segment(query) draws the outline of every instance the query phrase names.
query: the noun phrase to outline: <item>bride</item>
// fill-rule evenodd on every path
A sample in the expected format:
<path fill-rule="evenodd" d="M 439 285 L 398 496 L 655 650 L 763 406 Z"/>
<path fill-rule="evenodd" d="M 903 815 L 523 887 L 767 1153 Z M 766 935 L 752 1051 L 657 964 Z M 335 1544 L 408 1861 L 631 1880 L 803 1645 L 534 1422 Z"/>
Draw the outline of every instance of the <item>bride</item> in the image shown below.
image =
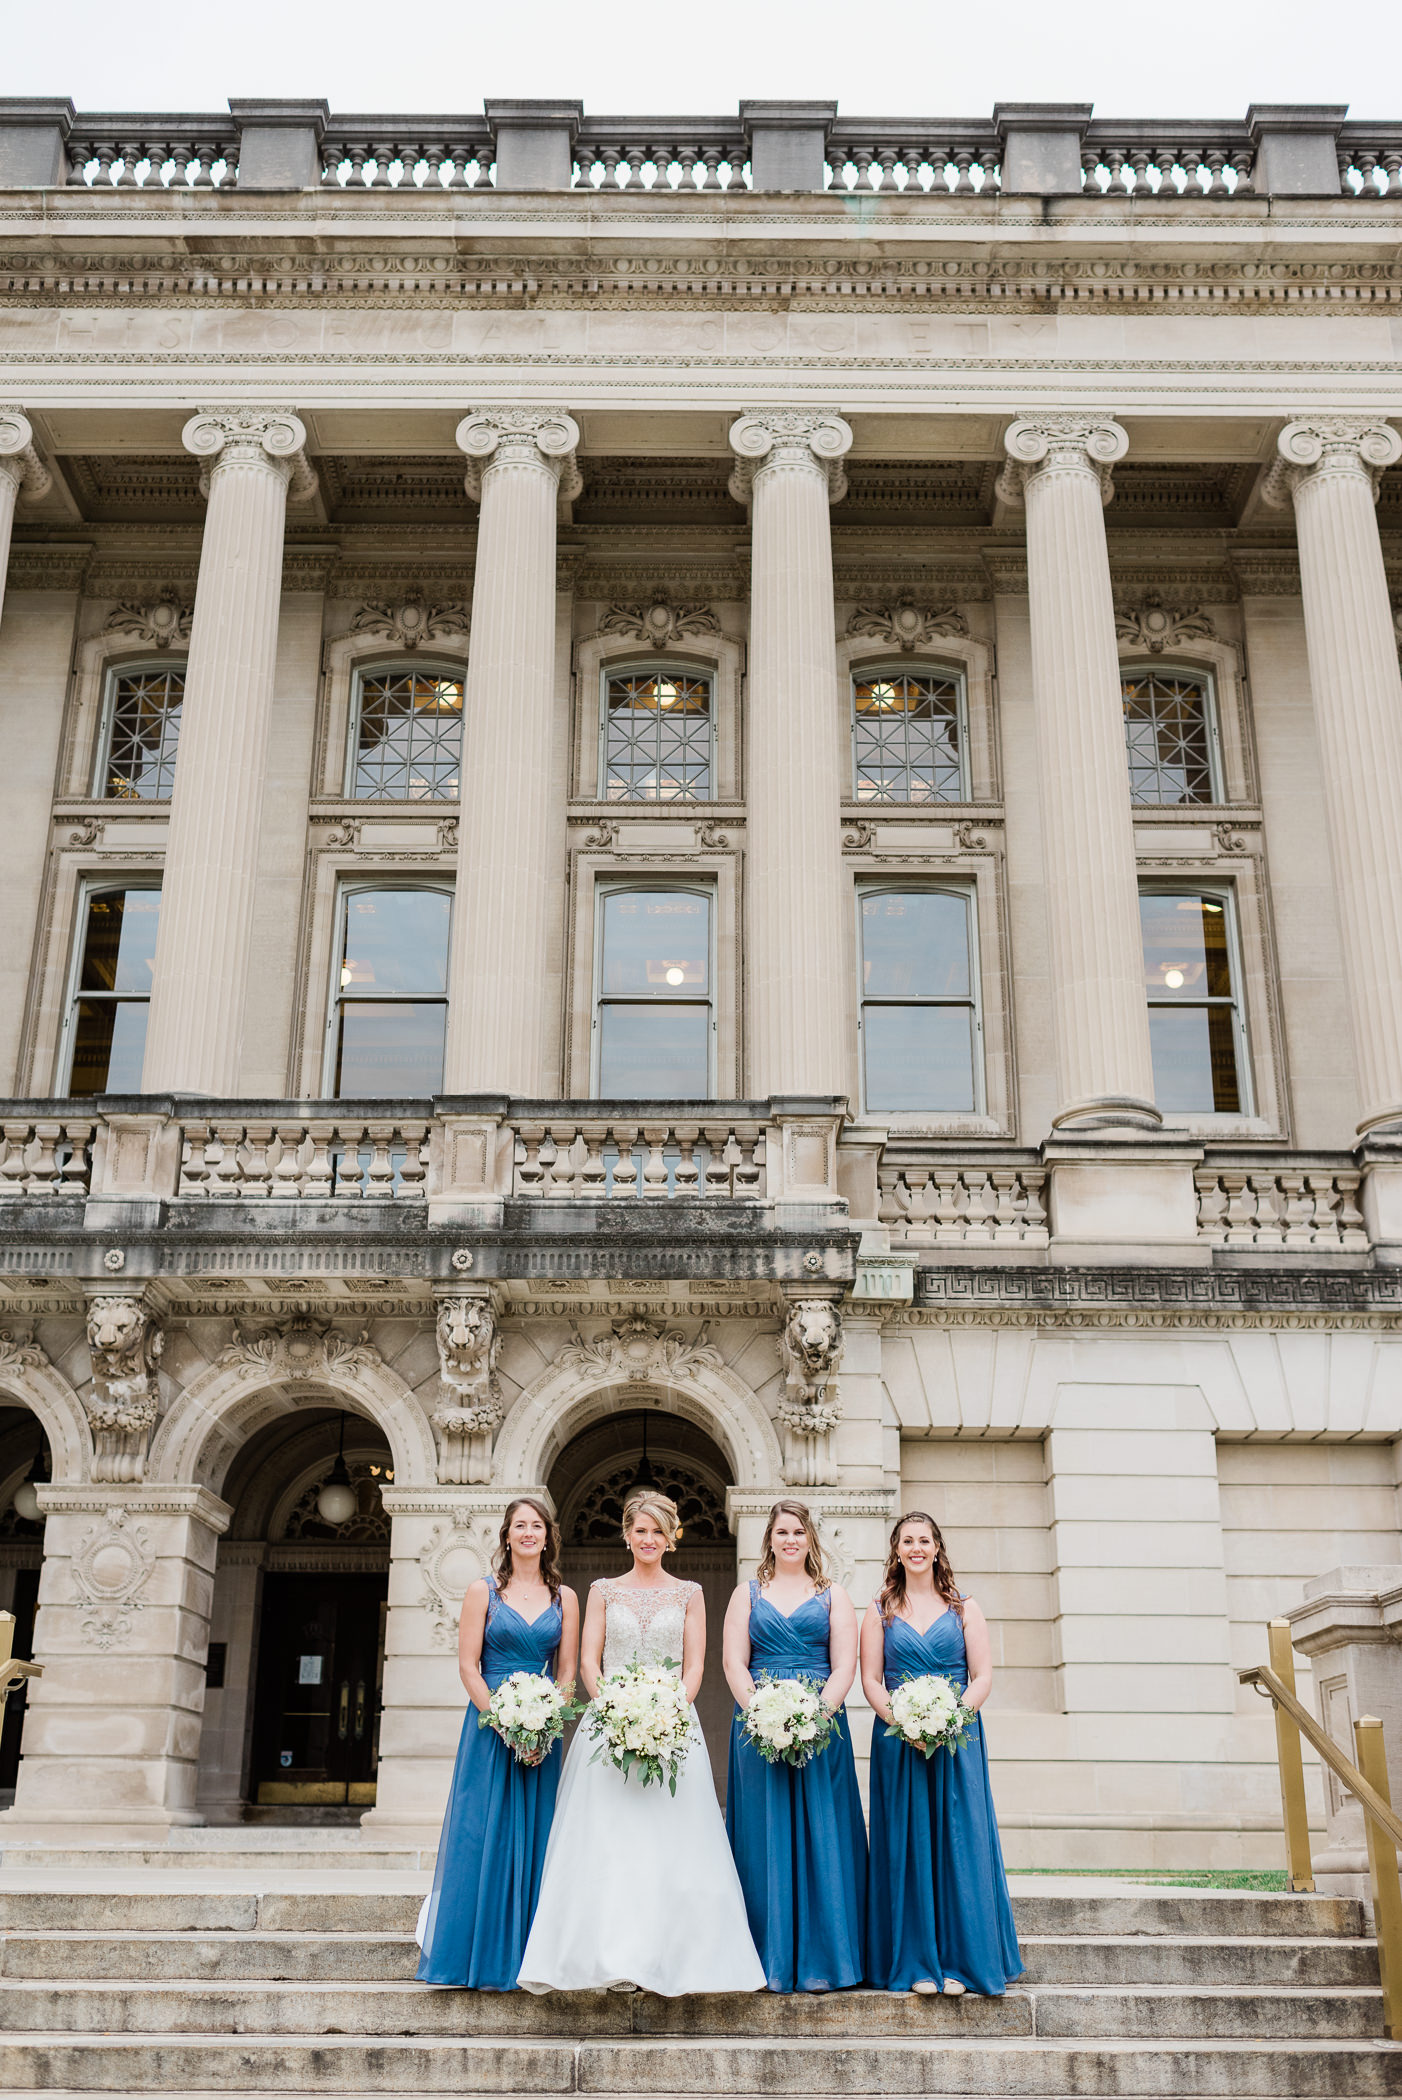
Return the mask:
<path fill-rule="evenodd" d="M 703 1735 L 693 1714 L 691 1744 L 672 1796 L 665 1785 L 644 1787 L 605 1761 L 593 1762 L 596 1743 L 583 1721 L 566 1757 L 536 1910 L 517 1981 L 523 1990 L 642 1989 L 665 1995 L 764 1989 L 765 1976 L 748 1928 L 743 1896 L 718 1805 Z M 601 1678 L 633 1662 L 679 1664 L 683 1685 L 693 1703 L 704 1672 L 705 1614 L 701 1587 L 664 1573 L 661 1560 L 679 1536 L 678 1508 L 662 1494 L 642 1490 L 630 1496 L 623 1512 L 623 1539 L 633 1558 L 629 1574 L 591 1585 L 581 1642 L 581 1678 L 592 1700 Z M 638 1900 L 645 1885 L 658 1900 Z"/>

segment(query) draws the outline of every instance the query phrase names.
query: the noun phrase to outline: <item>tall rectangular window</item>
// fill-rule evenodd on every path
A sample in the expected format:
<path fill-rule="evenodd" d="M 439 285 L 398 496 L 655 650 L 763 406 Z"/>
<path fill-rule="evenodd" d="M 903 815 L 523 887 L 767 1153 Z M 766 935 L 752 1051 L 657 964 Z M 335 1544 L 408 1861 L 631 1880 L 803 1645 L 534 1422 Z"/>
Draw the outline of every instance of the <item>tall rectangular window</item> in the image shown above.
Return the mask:
<path fill-rule="evenodd" d="M 332 998 L 330 1090 L 336 1098 L 422 1097 L 441 1090 L 446 1026 L 448 957 L 452 896 L 445 887 L 347 887 L 342 897 L 338 979 Z"/>
<path fill-rule="evenodd" d="M 184 665 L 125 669 L 110 675 L 94 794 L 111 799 L 166 799 L 172 794 L 185 686 Z"/>
<path fill-rule="evenodd" d="M 363 670 L 357 677 L 346 788 L 349 798 L 372 800 L 458 800 L 462 733 L 463 683 L 461 675 L 420 666 L 410 669 L 399 666 Z"/>
<path fill-rule="evenodd" d="M 1164 1112 L 1237 1114 L 1249 1112 L 1246 1100 L 1244 1037 L 1238 996 L 1234 933 L 1229 894 L 1148 888 L 1141 892 L 1140 907 L 1145 989 L 1148 1002 L 1156 1104 Z"/>
<path fill-rule="evenodd" d="M 602 798 L 611 801 L 673 802 L 709 799 L 712 794 L 713 748 L 713 690 L 711 677 L 700 672 L 644 667 L 611 673 L 605 676 L 601 758 Z"/>
<path fill-rule="evenodd" d="M 918 803 L 957 802 L 964 799 L 962 678 L 949 672 L 892 670 L 861 672 L 852 679 L 853 794 L 856 801 L 875 803 Z"/>
<path fill-rule="evenodd" d="M 1126 670 L 1122 680 L 1123 707 L 1132 803 L 1165 806 L 1211 803 L 1219 799 L 1216 775 L 1216 743 L 1209 684 L 1205 677 L 1157 669 Z"/>
<path fill-rule="evenodd" d="M 715 1028 L 712 992 L 712 897 L 708 890 L 676 887 L 609 887 L 600 893 L 597 940 L 598 968 L 595 1019 L 597 1091 L 601 1098 L 709 1099 L 711 1093 Z"/>
<path fill-rule="evenodd" d="M 67 1095 L 74 1097 L 140 1092 L 160 902 L 157 885 L 133 885 L 89 890 L 83 908 L 69 1024 Z"/>
<path fill-rule="evenodd" d="M 864 1104 L 868 1110 L 974 1112 L 979 1102 L 977 1054 L 978 1023 L 973 956 L 972 899 L 969 892 L 914 887 L 862 889 L 859 893 L 860 984 L 860 1027 Z"/>

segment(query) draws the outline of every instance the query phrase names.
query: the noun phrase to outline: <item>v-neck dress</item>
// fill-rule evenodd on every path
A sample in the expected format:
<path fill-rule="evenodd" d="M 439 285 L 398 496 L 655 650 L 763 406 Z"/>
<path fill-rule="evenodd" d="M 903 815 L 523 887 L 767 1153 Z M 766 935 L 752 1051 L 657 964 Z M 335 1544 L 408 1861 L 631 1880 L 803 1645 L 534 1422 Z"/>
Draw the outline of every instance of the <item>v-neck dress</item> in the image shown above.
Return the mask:
<path fill-rule="evenodd" d="M 954 1978 L 972 1992 L 997 1997 L 1022 1970 L 990 1786 L 986 1742 L 981 1716 L 976 1716 L 962 1749 L 937 1751 L 928 1761 L 920 1751 L 886 1735 L 883 1722 L 875 1722 L 870 1753 L 869 1981 L 877 1988 L 907 1991 L 917 1980 Z M 884 1682 L 888 1690 L 922 1674 L 946 1675 L 962 1690 L 969 1680 L 962 1624 L 956 1612 L 946 1609 L 923 1634 L 897 1616 L 884 1629 Z"/>
<path fill-rule="evenodd" d="M 514 1989 L 537 1901 L 562 1765 L 562 1745 L 557 1741 L 539 1766 L 526 1767 L 492 1729 L 480 1729 L 478 1708 L 469 1702 L 460 1740 L 431 1892 L 421 1916 L 419 1982 L 494 1990 Z M 491 1580 L 480 1667 L 485 1682 L 493 1692 L 516 1671 L 553 1674 L 553 1659 L 561 1638 L 562 1612 L 558 1599 L 531 1623 L 501 1597 Z"/>
<path fill-rule="evenodd" d="M 824 1750 L 803 1767 L 766 1763 L 742 1733 L 742 1716 L 737 1709 L 731 1729 L 726 1818 L 750 1923 L 769 1989 L 778 1992 L 840 1989 L 861 1983 L 865 1966 L 865 1897 L 867 1844 L 850 1734 L 845 1716 Z M 817 1593 L 786 1617 L 752 1581 L 749 1624 L 752 1677 L 810 1677 L 823 1684 L 830 1674 L 830 1590 Z"/>

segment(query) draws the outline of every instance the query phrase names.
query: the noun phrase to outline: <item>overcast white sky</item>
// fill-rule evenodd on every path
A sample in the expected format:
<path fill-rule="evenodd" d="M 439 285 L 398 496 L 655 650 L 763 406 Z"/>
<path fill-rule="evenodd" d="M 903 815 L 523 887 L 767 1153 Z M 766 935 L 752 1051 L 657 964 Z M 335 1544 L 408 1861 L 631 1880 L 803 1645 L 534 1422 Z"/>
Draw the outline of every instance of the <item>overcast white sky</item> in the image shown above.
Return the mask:
<path fill-rule="evenodd" d="M 7 0 L 3 91 L 9 95 L 69 94 L 80 110 L 221 111 L 229 95 L 324 96 L 338 113 L 465 113 L 480 109 L 483 96 L 571 96 L 596 113 L 727 114 L 743 96 L 838 98 L 844 114 L 983 116 L 996 100 L 1091 100 L 1100 116 L 1237 117 L 1251 100 L 1351 102 L 1354 116 L 1402 118 L 1402 9 L 1395 0 L 1259 0 L 974 0 L 880 0 L 699 0 L 670 8 L 658 0 L 380 0 L 89 0 Z"/>

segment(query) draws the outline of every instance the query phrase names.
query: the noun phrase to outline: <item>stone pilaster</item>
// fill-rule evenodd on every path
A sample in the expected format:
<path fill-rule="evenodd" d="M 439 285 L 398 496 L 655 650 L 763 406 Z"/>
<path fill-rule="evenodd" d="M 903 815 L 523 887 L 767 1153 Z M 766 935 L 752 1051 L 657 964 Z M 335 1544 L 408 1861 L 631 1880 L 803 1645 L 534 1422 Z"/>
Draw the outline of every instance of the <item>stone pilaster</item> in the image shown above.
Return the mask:
<path fill-rule="evenodd" d="M 1263 494 L 1278 503 L 1294 498 L 1309 665 L 1358 1075 L 1359 1131 L 1402 1124 L 1402 979 L 1396 964 L 1402 949 L 1402 675 L 1375 510 L 1379 474 L 1402 456 L 1402 436 L 1375 416 L 1325 414 L 1290 424 L 1278 438 L 1279 464 Z"/>
<path fill-rule="evenodd" d="M 481 507 L 474 585 L 472 638 L 464 701 L 458 872 L 453 928 L 444 1088 L 449 1093 L 506 1092 L 538 1096 L 552 1092 L 557 1078 L 548 1043 L 547 970 L 551 929 L 564 873 L 564 811 L 550 791 L 555 733 L 556 523 L 559 498 L 579 492 L 576 422 L 561 409 L 523 407 L 477 410 L 459 424 L 457 441 L 470 458 L 467 487 Z"/>
<path fill-rule="evenodd" d="M 302 454 L 306 431 L 296 416 L 279 409 L 257 407 L 204 410 L 185 424 L 186 449 L 208 460 L 208 504 L 192 627 L 143 1073 L 143 1089 L 230 1097 L 239 1090 L 280 606 L 285 513 L 290 483 L 310 475 Z"/>
<path fill-rule="evenodd" d="M 845 739 L 834 665 L 832 560 L 829 505 L 846 491 L 841 463 L 853 435 L 839 415 L 821 410 L 749 410 L 731 427 L 730 442 L 738 457 L 730 488 L 752 511 L 752 571 L 747 723 L 748 857 L 747 910 L 748 1089 L 753 1094 L 849 1095 L 852 1054 L 846 1028 L 847 892 L 840 853 Z"/>
<path fill-rule="evenodd" d="M 3 604 L 15 508 L 21 492 L 34 497 L 42 496 L 51 485 L 51 477 L 34 450 L 32 426 L 20 408 L 0 405 L 0 610 Z"/>
<path fill-rule="evenodd" d="M 1057 1072 L 1057 1127 L 1157 1128 L 1138 916 L 1135 858 L 1114 612 L 1103 515 L 1113 463 L 1127 451 L 1128 436 L 1106 415 L 1050 412 L 1025 415 L 1004 436 L 1011 463 L 1000 479 L 1000 495 L 1025 502 L 1036 744 L 1040 781 Z"/>

